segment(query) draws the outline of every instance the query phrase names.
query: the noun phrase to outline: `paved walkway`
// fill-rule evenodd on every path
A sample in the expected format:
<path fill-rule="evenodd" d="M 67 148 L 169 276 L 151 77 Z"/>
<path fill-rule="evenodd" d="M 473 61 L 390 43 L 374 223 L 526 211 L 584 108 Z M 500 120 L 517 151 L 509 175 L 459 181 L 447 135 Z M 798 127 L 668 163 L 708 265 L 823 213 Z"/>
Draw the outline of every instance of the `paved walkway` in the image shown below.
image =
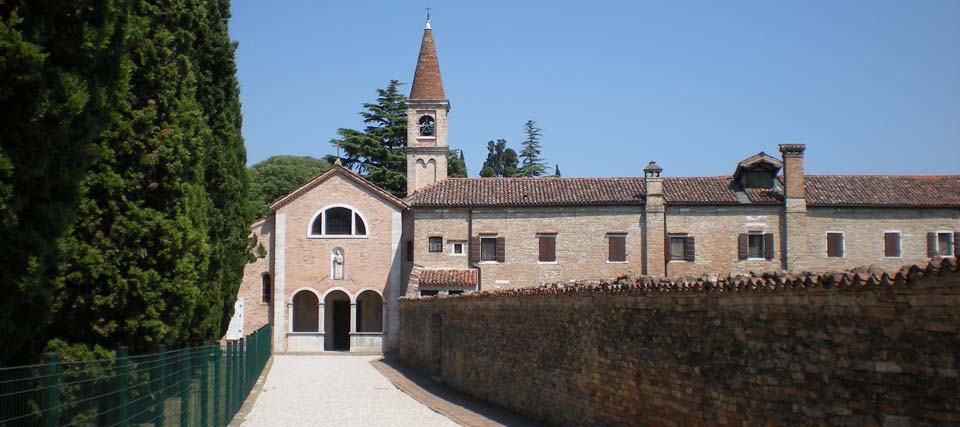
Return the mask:
<path fill-rule="evenodd" d="M 273 365 L 249 413 L 237 415 L 244 418 L 239 424 L 243 427 L 328 426 L 458 426 L 455 422 L 425 406 L 400 390 L 370 364 L 382 356 L 332 355 L 274 355 Z"/>

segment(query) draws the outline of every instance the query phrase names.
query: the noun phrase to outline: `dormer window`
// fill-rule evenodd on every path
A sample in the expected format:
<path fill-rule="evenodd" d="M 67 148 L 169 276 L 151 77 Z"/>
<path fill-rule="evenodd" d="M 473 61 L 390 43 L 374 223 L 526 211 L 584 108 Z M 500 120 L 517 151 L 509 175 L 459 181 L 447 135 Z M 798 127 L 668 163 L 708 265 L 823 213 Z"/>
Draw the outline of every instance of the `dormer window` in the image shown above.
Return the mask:
<path fill-rule="evenodd" d="M 742 188 L 769 189 L 774 188 L 776 175 L 783 166 L 781 161 L 766 154 L 763 151 L 738 163 L 737 167 L 734 173 L 734 178 Z"/>
<path fill-rule="evenodd" d="M 433 117 L 428 115 L 425 115 L 420 117 L 418 124 L 419 126 L 419 136 L 424 137 L 434 137 L 436 133 L 435 121 Z"/>
<path fill-rule="evenodd" d="M 759 188 L 768 189 L 773 187 L 774 178 L 774 174 L 768 171 L 760 170 L 753 170 L 745 172 L 745 188 Z"/>
<path fill-rule="evenodd" d="M 332 206 L 324 209 L 317 213 L 311 223 L 309 237 L 367 237 L 366 223 L 360 213 L 350 207 L 342 206 Z"/>

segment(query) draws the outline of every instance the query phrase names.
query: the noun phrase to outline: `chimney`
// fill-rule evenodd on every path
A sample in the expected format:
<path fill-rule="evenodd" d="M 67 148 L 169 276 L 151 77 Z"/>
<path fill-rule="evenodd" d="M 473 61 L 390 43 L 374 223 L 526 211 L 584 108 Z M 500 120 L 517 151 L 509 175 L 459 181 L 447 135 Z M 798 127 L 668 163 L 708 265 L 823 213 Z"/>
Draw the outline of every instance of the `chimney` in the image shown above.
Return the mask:
<path fill-rule="evenodd" d="M 666 246 L 665 201 L 663 189 L 663 179 L 661 175 L 663 169 L 652 160 L 644 169 L 645 183 L 645 198 L 643 224 L 643 239 L 643 274 L 660 277 L 667 276 L 667 265 L 665 260 Z"/>
<path fill-rule="evenodd" d="M 798 199 L 805 200 L 805 186 L 803 168 L 803 155 L 805 148 L 805 144 L 780 144 L 779 148 L 781 152 L 784 166 L 785 194 L 785 199 Z"/>

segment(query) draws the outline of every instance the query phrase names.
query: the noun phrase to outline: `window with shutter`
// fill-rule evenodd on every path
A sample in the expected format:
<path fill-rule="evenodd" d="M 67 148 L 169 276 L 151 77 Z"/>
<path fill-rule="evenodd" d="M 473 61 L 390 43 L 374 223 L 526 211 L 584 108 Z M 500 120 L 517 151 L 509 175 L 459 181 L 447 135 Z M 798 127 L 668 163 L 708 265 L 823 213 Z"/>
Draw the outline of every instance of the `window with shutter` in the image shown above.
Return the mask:
<path fill-rule="evenodd" d="M 539 251 L 538 262 L 556 262 L 556 235 L 538 235 Z"/>
<path fill-rule="evenodd" d="M 695 262 L 695 238 L 691 236 L 685 237 L 685 260 L 689 262 Z"/>
<path fill-rule="evenodd" d="M 844 257 L 843 251 L 844 247 L 843 238 L 843 232 L 828 232 L 826 236 L 827 251 L 827 257 Z"/>
<path fill-rule="evenodd" d="M 470 241 L 469 253 L 469 258 L 470 262 L 479 262 L 481 259 L 481 245 L 479 237 L 472 237 Z"/>
<path fill-rule="evenodd" d="M 497 261 L 498 243 L 496 237 L 480 237 L 480 261 L 488 261 L 490 262 Z"/>
<path fill-rule="evenodd" d="M 499 263 L 505 263 L 505 237 L 496 237 L 496 261 Z"/>
<path fill-rule="evenodd" d="M 748 258 L 752 258 L 757 259 L 763 258 L 763 251 L 764 247 L 763 240 L 763 234 L 748 234 Z"/>
<path fill-rule="evenodd" d="M 947 231 L 943 232 L 937 232 L 937 255 L 943 257 L 948 257 L 953 256 L 954 252 L 953 233 Z"/>
<path fill-rule="evenodd" d="M 687 236 L 684 234 L 671 234 L 668 238 L 668 249 L 669 253 L 668 260 L 686 260 L 686 244 Z"/>
<path fill-rule="evenodd" d="M 884 232 L 884 256 L 891 258 L 897 258 L 901 257 L 901 236 L 900 232 Z"/>
<path fill-rule="evenodd" d="M 621 235 L 608 235 L 608 262 L 626 262 L 626 257 L 625 236 Z"/>
<path fill-rule="evenodd" d="M 747 259 L 748 257 L 749 240 L 747 234 L 740 234 L 738 237 L 738 259 L 742 261 Z"/>
<path fill-rule="evenodd" d="M 775 256 L 774 238 L 773 233 L 766 233 L 763 235 L 764 243 L 764 258 L 768 260 L 774 260 Z"/>

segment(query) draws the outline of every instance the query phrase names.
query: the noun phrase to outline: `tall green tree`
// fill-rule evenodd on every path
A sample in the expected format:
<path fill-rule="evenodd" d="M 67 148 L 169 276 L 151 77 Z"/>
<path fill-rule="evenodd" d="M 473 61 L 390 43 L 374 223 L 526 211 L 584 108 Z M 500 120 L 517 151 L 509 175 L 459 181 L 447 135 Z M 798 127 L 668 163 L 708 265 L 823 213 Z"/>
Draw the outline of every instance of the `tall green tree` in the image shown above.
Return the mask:
<path fill-rule="evenodd" d="M 292 156 L 282 155 L 271 157 L 250 167 L 247 172 L 251 183 L 249 195 L 251 201 L 256 207 L 258 215 L 263 216 L 269 214 L 268 205 L 288 193 L 329 169 L 330 165 L 324 160 L 306 156 Z"/>
<path fill-rule="evenodd" d="M 0 167 L 0 296 L 0 364 L 11 360 L 17 353 L 36 353 L 41 349 L 29 347 L 43 331 L 49 321 L 55 289 L 52 285 L 63 258 L 62 243 L 76 217 L 80 200 L 80 182 L 97 155 L 97 139 L 115 113 L 111 103 L 124 91 L 118 84 L 124 71 L 118 58 L 123 49 L 126 27 L 122 18 L 124 2 L 109 0 L 63 0 L 35 2 L 0 1 Z"/>
<path fill-rule="evenodd" d="M 522 166 L 519 172 L 519 176 L 532 177 L 538 177 L 543 176 L 546 172 L 546 161 L 541 158 L 541 147 L 542 129 L 538 128 L 534 120 L 528 120 L 524 126 L 524 132 L 527 138 L 521 142 L 521 149 L 520 156 L 522 160 Z"/>
<path fill-rule="evenodd" d="M 448 160 L 448 178 L 467 178 L 467 169 L 462 150 L 454 149 L 449 151 Z"/>
<path fill-rule="evenodd" d="M 407 125 L 405 97 L 398 89 L 401 84 L 398 80 L 391 80 L 385 89 L 378 89 L 377 103 L 363 103 L 364 111 L 360 113 L 366 126 L 362 131 L 343 128 L 337 130 L 339 137 L 332 139 L 331 143 L 342 150 L 341 156 L 343 165 L 357 172 L 371 182 L 398 197 L 406 196 L 406 157 L 405 153 Z M 326 160 L 331 163 L 336 160 L 336 156 L 327 156 Z"/>
<path fill-rule="evenodd" d="M 518 157 L 515 151 L 511 148 L 507 148 L 507 141 L 503 139 L 499 139 L 495 141 L 492 140 L 487 143 L 488 154 L 480 173 L 480 177 L 509 177 L 518 176 L 520 171 L 518 167 Z"/>
<path fill-rule="evenodd" d="M 555 170 L 553 176 L 558 178 L 561 177 L 561 172 L 560 172 L 558 164 L 555 164 Z"/>

